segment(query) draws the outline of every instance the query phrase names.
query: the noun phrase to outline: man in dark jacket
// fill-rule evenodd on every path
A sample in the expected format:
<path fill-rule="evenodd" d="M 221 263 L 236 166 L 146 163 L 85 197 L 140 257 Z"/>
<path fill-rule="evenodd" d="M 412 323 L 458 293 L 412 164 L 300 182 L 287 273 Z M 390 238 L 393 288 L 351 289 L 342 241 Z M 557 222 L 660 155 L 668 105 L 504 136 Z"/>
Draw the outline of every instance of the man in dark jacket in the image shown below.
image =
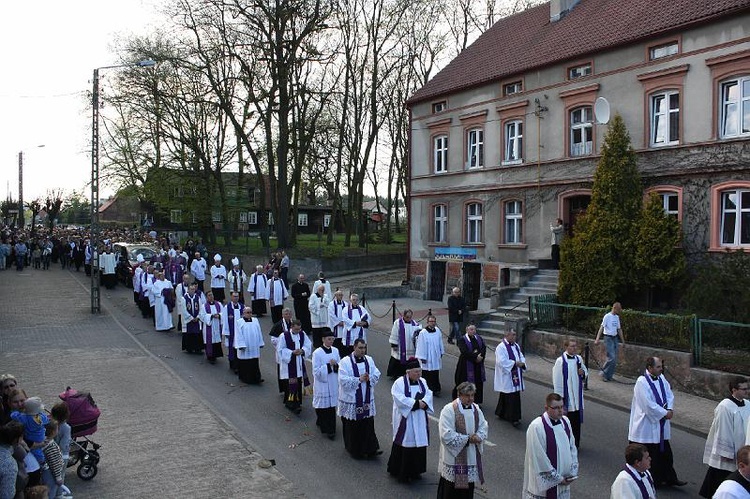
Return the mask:
<path fill-rule="evenodd" d="M 454 344 L 456 338 L 460 337 L 460 330 L 466 308 L 466 301 L 461 295 L 461 291 L 459 287 L 454 287 L 451 295 L 448 299 L 449 322 L 451 323 L 451 327 L 447 343 Z"/>

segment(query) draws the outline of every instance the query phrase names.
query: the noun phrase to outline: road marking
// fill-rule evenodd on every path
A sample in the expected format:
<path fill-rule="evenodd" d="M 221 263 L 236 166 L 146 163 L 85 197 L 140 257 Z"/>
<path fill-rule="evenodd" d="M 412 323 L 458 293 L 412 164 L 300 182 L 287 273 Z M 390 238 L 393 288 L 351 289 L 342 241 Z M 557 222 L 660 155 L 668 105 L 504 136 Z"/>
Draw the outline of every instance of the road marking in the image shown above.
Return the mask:
<path fill-rule="evenodd" d="M 496 447 L 496 444 L 495 444 L 488 440 L 486 440 L 483 442 L 486 446 L 491 447 Z M 439 424 L 439 418 L 437 418 L 433 416 L 428 415 L 429 419 Z"/>

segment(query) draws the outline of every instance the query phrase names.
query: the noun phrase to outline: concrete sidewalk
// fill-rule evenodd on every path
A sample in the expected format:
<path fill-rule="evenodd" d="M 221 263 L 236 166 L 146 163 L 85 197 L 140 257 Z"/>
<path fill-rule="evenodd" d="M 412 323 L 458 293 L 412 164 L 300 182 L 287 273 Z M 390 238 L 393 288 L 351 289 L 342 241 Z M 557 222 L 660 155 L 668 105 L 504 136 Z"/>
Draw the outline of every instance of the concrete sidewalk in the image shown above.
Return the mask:
<path fill-rule="evenodd" d="M 679 386 L 669 378 L 668 372 L 666 377 L 670 380 L 675 396 L 675 410 L 672 426 L 699 436 L 706 437 L 713 418 L 713 412 L 718 402 L 678 391 Z M 629 413 L 635 380 L 617 374 L 612 382 L 603 382 L 595 365 L 590 365 L 589 389 L 584 396 L 587 400 L 598 402 Z M 413 309 L 415 319 L 420 320 L 430 311 L 436 316 L 440 328 L 446 336 L 449 328 L 446 306 L 442 302 L 403 298 L 395 298 L 396 308 L 399 313 L 406 309 Z M 532 353 L 525 353 L 528 368 L 524 376 L 528 380 L 552 388 L 552 369 L 555 359 L 546 359 Z M 392 324 L 392 299 L 375 299 L 367 301 L 366 307 L 374 319 L 371 327 L 377 331 L 390 332 Z M 488 348 L 486 363 L 488 369 L 486 394 L 490 393 L 495 362 L 495 349 Z M 447 354 L 458 356 L 459 352 L 457 347 L 446 343 Z M 495 396 L 491 394 L 490 399 L 494 402 Z"/>
<path fill-rule="evenodd" d="M 87 483 L 77 478 L 74 467 L 68 469 L 66 482 L 77 498 L 132 497 L 136 498 L 173 497 L 301 497 L 302 493 L 273 468 L 263 468 L 262 457 L 222 418 L 203 402 L 194 389 L 177 377 L 161 359 L 146 351 L 127 327 L 127 318 L 118 312 L 103 295 L 101 316 L 90 314 L 89 290 L 77 282 L 70 273 L 54 266 L 48 271 L 27 269 L 22 272 L 0 271 L 0 371 L 14 374 L 29 396 L 40 396 L 48 408 L 58 401 L 57 395 L 68 386 L 91 392 L 102 412 L 98 432 L 91 437 L 101 445 L 98 475 Z"/>

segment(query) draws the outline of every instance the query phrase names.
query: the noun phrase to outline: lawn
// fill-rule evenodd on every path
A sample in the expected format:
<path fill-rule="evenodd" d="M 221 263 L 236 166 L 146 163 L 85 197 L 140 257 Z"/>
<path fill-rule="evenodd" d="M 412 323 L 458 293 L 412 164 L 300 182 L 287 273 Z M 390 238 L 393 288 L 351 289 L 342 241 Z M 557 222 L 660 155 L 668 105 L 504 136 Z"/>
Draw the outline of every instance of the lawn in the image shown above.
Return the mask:
<path fill-rule="evenodd" d="M 350 247 L 344 246 L 345 238 L 343 234 L 336 234 L 331 245 L 326 244 L 326 238 L 325 234 L 320 240 L 317 234 L 302 234 L 297 236 L 296 246 L 287 249 L 296 258 L 335 258 L 352 255 L 401 253 L 406 251 L 406 232 L 391 235 L 394 241 L 390 244 L 384 244 L 372 241 L 374 236 L 370 235 L 370 243 L 365 247 L 360 248 L 358 244 L 359 240 L 358 236 L 352 236 Z M 230 253 L 244 254 L 260 256 L 267 256 L 270 251 L 275 251 L 277 247 L 276 239 L 272 237 L 270 241 L 270 249 L 263 247 L 260 237 L 241 237 L 232 242 Z"/>

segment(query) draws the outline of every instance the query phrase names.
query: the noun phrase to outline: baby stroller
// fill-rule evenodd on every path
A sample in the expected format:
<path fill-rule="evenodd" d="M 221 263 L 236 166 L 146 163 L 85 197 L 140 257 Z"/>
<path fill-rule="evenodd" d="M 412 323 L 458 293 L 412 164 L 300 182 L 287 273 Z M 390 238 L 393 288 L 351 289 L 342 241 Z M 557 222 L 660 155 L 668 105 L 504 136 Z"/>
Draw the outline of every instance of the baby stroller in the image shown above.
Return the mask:
<path fill-rule="evenodd" d="M 80 392 L 67 386 L 65 393 L 60 393 L 59 398 L 67 403 L 70 412 L 69 423 L 71 427 L 71 437 L 70 456 L 67 466 L 72 467 L 78 463 L 77 474 L 80 479 L 87 481 L 93 479 L 97 473 L 97 465 L 100 458 L 98 450 L 101 446 L 87 437 L 97 432 L 98 419 L 101 413 L 89 392 Z"/>

